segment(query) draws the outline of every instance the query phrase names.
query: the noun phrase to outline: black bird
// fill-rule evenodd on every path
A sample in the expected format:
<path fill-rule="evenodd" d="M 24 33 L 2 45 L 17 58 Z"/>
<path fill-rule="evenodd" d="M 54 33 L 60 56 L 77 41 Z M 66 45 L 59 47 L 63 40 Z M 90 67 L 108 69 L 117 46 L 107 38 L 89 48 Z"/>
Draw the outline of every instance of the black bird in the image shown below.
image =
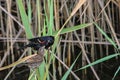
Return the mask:
<path fill-rule="evenodd" d="M 46 50 L 47 49 L 52 45 L 53 45 L 54 41 L 54 37 L 52 36 L 41 36 L 43 37 L 38 37 L 30 39 L 27 40 L 29 40 L 29 44 L 28 44 L 21 48 L 23 49 L 29 47 L 33 48 L 35 50 L 39 50 L 39 48 L 43 47 L 44 45 Z"/>

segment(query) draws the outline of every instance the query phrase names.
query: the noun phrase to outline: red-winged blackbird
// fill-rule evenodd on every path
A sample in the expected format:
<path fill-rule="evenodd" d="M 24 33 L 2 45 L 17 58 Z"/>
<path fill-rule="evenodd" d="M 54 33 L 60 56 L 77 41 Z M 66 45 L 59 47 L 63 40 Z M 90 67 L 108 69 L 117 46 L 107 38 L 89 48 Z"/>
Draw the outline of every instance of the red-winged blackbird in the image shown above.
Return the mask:
<path fill-rule="evenodd" d="M 29 68 L 34 69 L 38 67 L 40 67 L 38 66 L 42 63 L 44 56 L 44 50 L 45 46 L 44 46 L 40 48 L 39 47 L 38 54 L 30 58 L 25 61 L 25 66 L 26 64 Z"/>
<path fill-rule="evenodd" d="M 42 37 L 38 37 L 30 39 L 27 40 L 29 40 L 29 44 L 28 44 L 21 48 L 23 49 L 29 47 L 33 48 L 35 50 L 39 50 L 39 48 L 43 47 L 44 45 L 46 50 L 47 49 L 52 45 L 53 45 L 54 41 L 54 37 L 52 36 L 44 36 Z"/>
<path fill-rule="evenodd" d="M 30 39 L 27 40 L 29 40 L 29 44 L 26 45 L 21 48 L 22 49 L 29 47 L 33 48 L 35 51 L 36 49 L 38 54 L 26 60 L 24 64 L 27 65 L 29 66 L 27 67 L 34 69 L 38 67 L 42 62 L 44 57 L 44 49 L 48 49 L 52 44 L 53 46 L 54 41 L 54 37 L 52 36 L 45 36 L 41 37 L 38 37 Z"/>

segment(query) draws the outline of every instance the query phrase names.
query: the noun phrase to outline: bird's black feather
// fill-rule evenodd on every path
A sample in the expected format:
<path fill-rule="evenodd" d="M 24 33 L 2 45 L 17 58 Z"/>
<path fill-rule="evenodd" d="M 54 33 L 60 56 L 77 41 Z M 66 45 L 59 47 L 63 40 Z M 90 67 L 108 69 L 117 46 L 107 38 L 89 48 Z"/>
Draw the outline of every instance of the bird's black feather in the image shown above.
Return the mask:
<path fill-rule="evenodd" d="M 23 47 L 22 46 L 22 50 L 24 48 L 30 47 L 34 49 L 35 50 L 37 50 L 42 47 L 45 46 L 45 49 L 48 49 L 52 44 L 53 46 L 54 41 L 54 37 L 52 36 L 45 36 L 41 37 L 38 37 L 30 39 L 27 40 L 29 40 L 29 44 L 28 44 Z"/>

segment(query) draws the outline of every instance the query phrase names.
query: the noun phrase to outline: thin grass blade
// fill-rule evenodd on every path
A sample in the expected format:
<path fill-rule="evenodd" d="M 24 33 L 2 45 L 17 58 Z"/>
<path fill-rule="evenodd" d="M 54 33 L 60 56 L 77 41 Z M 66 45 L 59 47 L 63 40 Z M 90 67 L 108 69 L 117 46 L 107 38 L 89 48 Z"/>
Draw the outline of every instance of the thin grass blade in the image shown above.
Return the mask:
<path fill-rule="evenodd" d="M 81 54 L 79 54 L 69 69 L 63 76 L 61 80 L 67 80 L 67 78 L 70 73 L 70 72 L 74 66 L 80 55 Z"/>
<path fill-rule="evenodd" d="M 81 68 L 79 70 L 85 69 L 89 67 L 100 63 L 108 60 L 115 57 L 120 55 L 120 53 L 115 53 L 117 54 L 113 54 L 100 59 L 92 63 Z M 78 71 L 78 70 L 77 69 L 77 71 Z"/>

